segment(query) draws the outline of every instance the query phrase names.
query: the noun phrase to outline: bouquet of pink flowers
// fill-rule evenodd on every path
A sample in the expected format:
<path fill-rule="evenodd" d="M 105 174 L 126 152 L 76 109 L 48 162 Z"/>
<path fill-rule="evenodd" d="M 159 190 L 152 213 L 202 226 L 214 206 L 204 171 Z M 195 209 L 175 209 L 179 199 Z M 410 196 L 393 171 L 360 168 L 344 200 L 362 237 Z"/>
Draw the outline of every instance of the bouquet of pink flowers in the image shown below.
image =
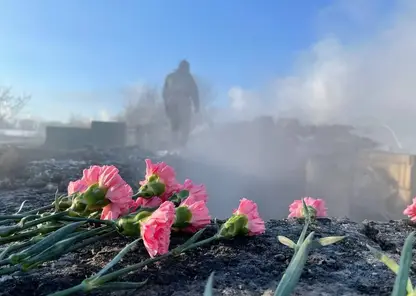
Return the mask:
<path fill-rule="evenodd" d="M 182 184 L 177 182 L 174 169 L 165 163 L 153 163 L 147 158 L 145 179 L 139 182 L 139 191 L 134 194 L 132 188 L 123 180 L 115 166 L 93 166 L 83 170 L 82 178 L 69 183 L 67 195 L 56 196 L 53 204 L 24 213 L 0 216 L 0 244 L 8 246 L 0 252 L 0 275 L 10 274 L 16 271 L 26 271 L 34 268 L 45 262 L 58 259 L 64 254 L 91 244 L 96 241 L 116 235 L 138 238 L 122 251 L 100 272 L 84 281 L 79 285 L 67 290 L 55 293 L 57 295 L 67 295 L 81 291 L 85 292 L 98 288 L 136 288 L 144 283 L 122 283 L 113 281 L 120 276 L 147 264 L 160 260 L 168 256 L 183 252 L 219 239 L 229 239 L 239 235 L 255 236 L 265 232 L 265 223 L 260 217 L 255 202 L 243 198 L 231 217 L 217 229 L 216 235 L 203 240 L 199 240 L 201 234 L 207 226 L 211 224 L 211 219 L 207 205 L 208 196 L 204 185 L 195 185 L 189 178 Z M 142 241 L 150 256 L 148 260 L 110 273 L 106 273 L 138 241 Z M 181 232 L 194 233 L 186 243 L 170 250 L 170 238 L 172 232 Z"/>

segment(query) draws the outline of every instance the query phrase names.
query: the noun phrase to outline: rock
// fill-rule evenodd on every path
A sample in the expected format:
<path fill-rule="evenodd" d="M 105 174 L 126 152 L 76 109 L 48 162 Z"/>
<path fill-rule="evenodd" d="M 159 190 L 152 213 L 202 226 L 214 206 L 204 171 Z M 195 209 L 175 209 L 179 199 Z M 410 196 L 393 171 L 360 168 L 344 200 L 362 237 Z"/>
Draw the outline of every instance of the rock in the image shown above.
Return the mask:
<path fill-rule="evenodd" d="M 215 295 L 244 296 L 271 295 L 287 266 L 293 253 L 291 249 L 277 242 L 276 235 L 284 235 L 296 241 L 303 227 L 301 220 L 272 220 L 267 223 L 267 230 L 265 234 L 257 237 L 242 237 L 227 241 L 225 240 L 192 250 L 175 258 L 168 258 L 158 263 L 150 265 L 127 276 L 123 280 L 140 281 L 148 279 L 146 286 L 133 292 L 116 292 L 111 295 L 134 295 L 141 296 L 156 295 L 160 296 L 175 295 L 187 296 L 202 295 L 206 281 L 212 271 L 215 271 Z M 414 229 L 404 221 L 392 221 L 383 223 L 371 221 L 360 223 L 351 222 L 347 219 L 332 219 L 319 220 L 310 230 L 316 232 L 317 237 L 345 235 L 345 239 L 339 243 L 311 252 L 294 295 L 390 295 L 394 283 L 395 275 L 383 264 L 373 257 L 366 247 L 367 244 L 385 252 L 398 262 L 405 238 Z M 60 260 L 47 264 L 39 269 L 29 273 L 1 278 L 2 288 L 1 295 L 43 295 L 70 287 L 79 283 L 86 277 L 96 272 L 112 259 L 130 240 L 118 237 L 107 241 L 102 241 L 73 254 L 69 254 Z M 142 261 L 149 257 L 141 244 L 136 250 L 130 252 L 118 266 L 124 266 Z M 182 242 L 186 239 L 175 235 L 172 239 L 172 246 Z M 110 295 L 105 292 L 97 292 L 92 295 Z M 205 236 L 212 235 L 214 230 L 208 230 Z"/>

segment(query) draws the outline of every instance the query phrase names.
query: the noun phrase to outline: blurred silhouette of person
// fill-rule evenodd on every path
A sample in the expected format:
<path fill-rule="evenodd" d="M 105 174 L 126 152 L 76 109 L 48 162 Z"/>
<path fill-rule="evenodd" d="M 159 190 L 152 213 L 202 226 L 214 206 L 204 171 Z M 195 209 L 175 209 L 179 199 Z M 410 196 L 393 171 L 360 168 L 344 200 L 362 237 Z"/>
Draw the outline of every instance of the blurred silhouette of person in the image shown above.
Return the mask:
<path fill-rule="evenodd" d="M 170 123 L 175 148 L 184 147 L 188 140 L 191 130 L 192 108 L 192 104 L 194 113 L 199 113 L 199 92 L 195 81 L 190 71 L 190 63 L 183 59 L 180 63 L 177 69 L 166 77 L 162 94 L 165 106 L 166 113 Z"/>

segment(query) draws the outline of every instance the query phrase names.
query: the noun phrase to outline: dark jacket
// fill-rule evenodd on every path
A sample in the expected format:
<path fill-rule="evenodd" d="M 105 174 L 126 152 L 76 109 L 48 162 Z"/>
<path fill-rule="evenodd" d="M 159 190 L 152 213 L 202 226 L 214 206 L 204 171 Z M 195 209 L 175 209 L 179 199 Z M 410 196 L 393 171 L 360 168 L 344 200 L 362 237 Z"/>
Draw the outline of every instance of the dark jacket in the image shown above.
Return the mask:
<path fill-rule="evenodd" d="M 186 102 L 193 103 L 195 110 L 198 111 L 199 109 L 199 97 L 198 88 L 194 79 L 189 72 L 185 72 L 175 71 L 166 77 L 163 89 L 163 95 L 162 93 L 166 108 L 171 104 L 177 104 L 182 102 L 180 101 Z"/>

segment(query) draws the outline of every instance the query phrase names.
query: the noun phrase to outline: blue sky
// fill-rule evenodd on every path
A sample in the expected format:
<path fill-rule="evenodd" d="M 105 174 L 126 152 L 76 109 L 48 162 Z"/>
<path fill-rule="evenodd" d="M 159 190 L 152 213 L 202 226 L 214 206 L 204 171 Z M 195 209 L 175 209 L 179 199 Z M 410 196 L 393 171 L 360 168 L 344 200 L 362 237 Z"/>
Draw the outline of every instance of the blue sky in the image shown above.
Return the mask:
<path fill-rule="evenodd" d="M 66 1 L 44 0 L 1 0 L 0 5 L 0 84 L 13 86 L 15 90 L 32 93 L 33 97 L 26 111 L 51 119 L 62 119 L 73 113 L 95 117 L 100 110 L 116 113 L 123 108 L 122 87 L 140 82 L 144 82 L 160 86 L 165 76 L 184 58 L 189 59 L 193 72 L 203 77 L 217 89 L 221 100 L 225 103 L 227 90 L 236 85 L 247 89 L 257 88 L 274 77 L 289 75 L 295 60 L 301 51 L 306 50 L 324 35 L 336 33 L 346 42 L 354 43 L 366 38 L 376 23 L 373 19 L 385 15 L 394 1 L 383 0 L 366 2 L 366 8 L 376 13 L 366 14 L 348 5 L 345 13 L 333 8 L 336 1 L 324 0 L 226 0 L 122 0 L 70 0 Z M 356 3 L 365 1 L 350 0 Z"/>

